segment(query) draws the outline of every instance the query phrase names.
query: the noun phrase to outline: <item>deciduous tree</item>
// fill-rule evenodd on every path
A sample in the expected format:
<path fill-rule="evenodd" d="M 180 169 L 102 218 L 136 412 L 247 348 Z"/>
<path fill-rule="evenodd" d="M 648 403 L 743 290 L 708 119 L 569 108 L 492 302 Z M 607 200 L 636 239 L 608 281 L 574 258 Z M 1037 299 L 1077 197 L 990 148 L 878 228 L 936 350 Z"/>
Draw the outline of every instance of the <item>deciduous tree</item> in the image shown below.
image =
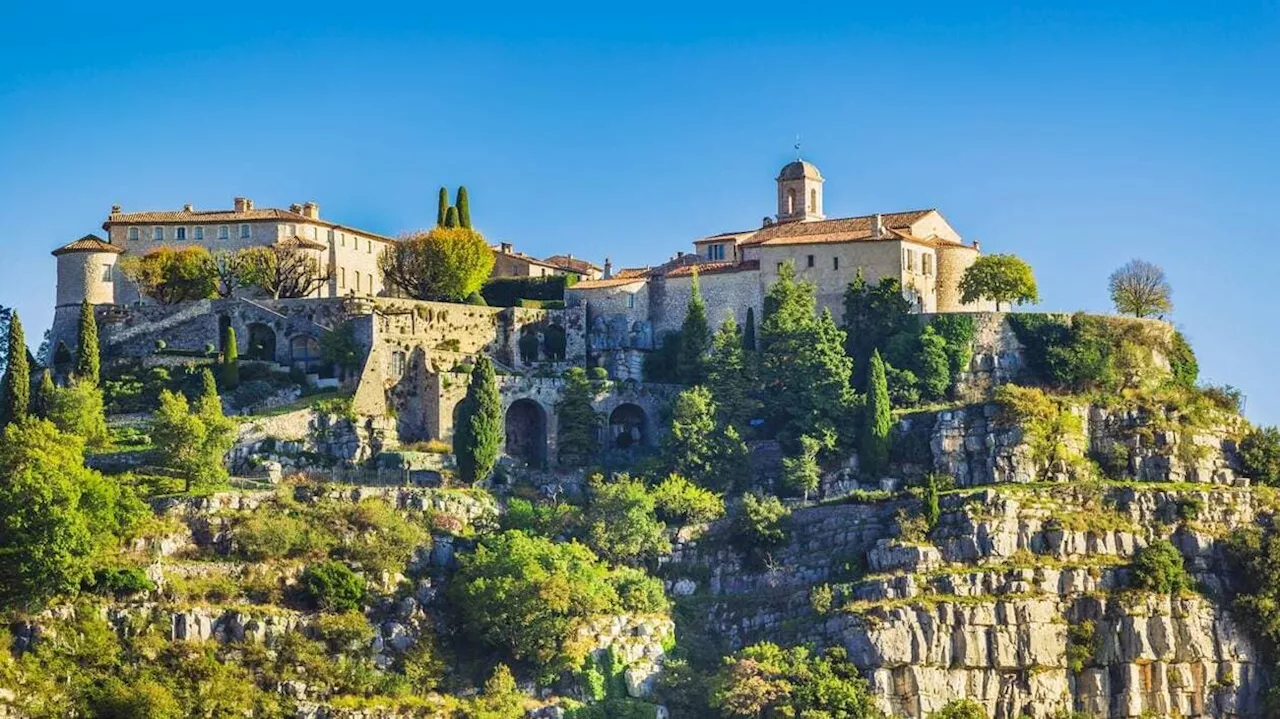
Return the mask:
<path fill-rule="evenodd" d="M 216 294 L 218 279 L 216 266 L 208 250 L 198 244 L 180 248 L 158 247 L 140 256 L 125 256 L 119 263 L 122 272 L 136 284 L 141 293 L 163 304 L 173 304 L 184 301 L 210 298 Z"/>
<path fill-rule="evenodd" d="M 969 303 L 984 299 L 994 302 L 998 310 L 1001 304 L 1008 306 L 1015 304 L 1034 303 L 1039 301 L 1038 290 L 1032 269 L 1025 261 L 1011 254 L 994 254 L 980 257 L 963 273 L 959 285 L 962 302 Z"/>
<path fill-rule="evenodd" d="M 378 259 L 379 267 L 386 281 L 412 299 L 457 302 L 478 291 L 491 272 L 494 261 L 493 253 L 482 236 L 472 230 L 447 226 L 424 233 L 420 232 L 405 236 L 400 241 L 389 246 Z"/>
<path fill-rule="evenodd" d="M 586 515 L 587 535 L 590 546 L 601 556 L 615 563 L 642 563 L 670 553 L 671 545 L 666 536 L 664 524 L 657 519 L 655 498 L 640 480 L 624 474 L 607 481 L 602 475 L 593 475 L 591 482 L 592 498 Z"/>
<path fill-rule="evenodd" d="M 160 406 L 153 416 L 151 433 L 160 463 L 184 478 L 186 492 L 195 488 L 213 486 L 225 481 L 228 475 L 223 460 L 234 441 L 235 424 L 224 416 L 211 373 L 206 369 L 202 376 L 202 392 L 193 409 L 184 395 L 165 390 L 160 393 Z"/>
<path fill-rule="evenodd" d="M 782 461 L 783 475 L 783 483 L 792 490 L 802 495 L 804 499 L 808 501 L 809 494 L 819 488 L 821 481 L 821 469 L 818 462 L 818 454 L 822 447 L 818 440 L 808 436 L 802 436 L 799 441 L 799 451 L 792 455 L 784 457 Z"/>
<path fill-rule="evenodd" d="M 1135 258 L 1118 269 L 1110 276 L 1109 283 L 1110 295 L 1116 310 L 1123 314 L 1132 314 L 1136 317 L 1146 317 L 1166 314 L 1172 310 L 1172 289 L 1162 268 L 1154 264 Z"/>
<path fill-rule="evenodd" d="M 245 284 L 257 286 L 274 299 L 293 299 L 311 297 L 330 280 L 327 269 L 323 266 L 317 251 L 286 242 L 281 244 L 248 248 L 240 252 L 240 260 L 243 264 L 241 279 Z"/>
<path fill-rule="evenodd" d="M 455 456 L 462 480 L 471 483 L 487 479 L 496 464 L 502 432 L 502 409 L 493 365 L 487 355 L 481 354 L 477 359 L 470 375 L 470 382 L 465 396 L 458 408 L 458 417 L 453 440 Z"/>

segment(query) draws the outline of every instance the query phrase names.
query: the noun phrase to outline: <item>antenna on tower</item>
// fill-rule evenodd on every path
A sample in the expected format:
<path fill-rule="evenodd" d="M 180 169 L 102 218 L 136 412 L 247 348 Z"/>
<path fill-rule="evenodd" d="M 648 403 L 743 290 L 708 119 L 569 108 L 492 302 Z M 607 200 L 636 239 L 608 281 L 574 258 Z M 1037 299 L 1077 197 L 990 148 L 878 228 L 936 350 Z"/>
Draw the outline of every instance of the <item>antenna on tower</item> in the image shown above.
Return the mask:
<path fill-rule="evenodd" d="M 797 161 L 801 160 L 801 137 L 798 133 L 796 136 L 796 141 L 794 145 L 794 148 L 796 152 L 796 157 Z"/>

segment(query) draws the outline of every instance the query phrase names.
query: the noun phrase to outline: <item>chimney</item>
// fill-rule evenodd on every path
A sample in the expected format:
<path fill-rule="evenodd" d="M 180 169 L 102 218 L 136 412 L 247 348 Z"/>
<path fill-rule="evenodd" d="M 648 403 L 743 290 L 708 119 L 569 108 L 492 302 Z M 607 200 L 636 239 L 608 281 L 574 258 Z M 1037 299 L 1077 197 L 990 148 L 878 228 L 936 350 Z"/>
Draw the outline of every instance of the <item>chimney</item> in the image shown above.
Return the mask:
<path fill-rule="evenodd" d="M 251 199 L 243 197 L 236 197 L 234 200 L 234 211 L 238 213 L 248 212 L 253 210 L 253 202 Z"/>
<path fill-rule="evenodd" d="M 303 215 L 310 219 L 319 219 L 319 205 L 313 201 L 309 201 L 303 204 L 302 213 Z"/>
<path fill-rule="evenodd" d="M 512 243 L 508 242 L 501 242 L 500 245 L 500 250 L 501 254 L 507 255 L 511 255 L 513 252 L 513 247 Z"/>
<path fill-rule="evenodd" d="M 762 225 L 764 227 L 768 227 L 773 226 L 774 222 L 773 217 L 767 216 L 763 218 Z"/>
<path fill-rule="evenodd" d="M 683 258 L 685 253 L 682 251 L 678 251 L 677 254 L 676 259 L 678 259 Z"/>
<path fill-rule="evenodd" d="M 290 205 L 289 211 L 294 214 L 302 214 L 303 208 L 301 204 L 295 203 Z"/>
<path fill-rule="evenodd" d="M 972 243 L 972 246 L 975 251 L 980 251 L 980 245 L 979 240 L 975 238 Z"/>
<path fill-rule="evenodd" d="M 874 239 L 880 239 L 884 237 L 885 231 L 885 227 L 882 214 L 877 213 L 873 216 L 872 227 L 872 235 Z"/>
<path fill-rule="evenodd" d="M 188 203 L 183 206 L 183 211 L 187 213 L 191 213 L 194 211 L 194 207 L 192 203 Z"/>
<path fill-rule="evenodd" d="M 122 210 L 122 206 L 118 204 L 114 204 L 111 208 L 111 214 L 120 214 Z"/>
<path fill-rule="evenodd" d="M 603 278 L 608 279 L 612 277 L 612 264 L 610 259 L 606 258 L 604 262 L 603 271 Z"/>

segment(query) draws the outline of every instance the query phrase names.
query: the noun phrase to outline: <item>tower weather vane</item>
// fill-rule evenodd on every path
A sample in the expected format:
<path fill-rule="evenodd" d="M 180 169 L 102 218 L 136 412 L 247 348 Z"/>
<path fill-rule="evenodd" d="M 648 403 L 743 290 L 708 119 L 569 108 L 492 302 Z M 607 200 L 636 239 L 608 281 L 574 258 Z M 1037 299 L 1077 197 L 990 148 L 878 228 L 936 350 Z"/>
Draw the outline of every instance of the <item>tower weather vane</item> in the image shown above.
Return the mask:
<path fill-rule="evenodd" d="M 794 145 L 794 149 L 796 150 L 796 156 L 797 160 L 801 160 L 801 138 L 798 133 L 796 136 L 796 141 Z"/>

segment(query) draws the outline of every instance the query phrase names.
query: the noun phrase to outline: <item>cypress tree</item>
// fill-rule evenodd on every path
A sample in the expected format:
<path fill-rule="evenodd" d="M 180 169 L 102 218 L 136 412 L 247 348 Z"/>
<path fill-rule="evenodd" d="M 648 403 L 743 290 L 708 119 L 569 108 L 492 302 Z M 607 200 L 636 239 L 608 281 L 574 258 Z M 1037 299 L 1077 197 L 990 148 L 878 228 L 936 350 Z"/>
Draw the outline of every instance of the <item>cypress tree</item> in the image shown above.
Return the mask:
<path fill-rule="evenodd" d="M 753 352 L 757 349 L 756 342 L 756 334 L 754 308 L 750 307 L 747 310 L 743 332 L 743 348 L 749 352 Z"/>
<path fill-rule="evenodd" d="M 447 207 L 444 223 L 444 227 L 449 228 L 457 228 L 459 224 L 457 208 L 453 206 Z"/>
<path fill-rule="evenodd" d="M 45 419 L 50 419 L 50 413 L 54 405 L 56 389 L 50 369 L 46 368 L 41 372 L 41 381 L 33 400 L 32 411 L 38 416 Z"/>
<path fill-rule="evenodd" d="M 922 391 L 928 399 L 936 400 L 944 397 L 950 388 L 951 382 L 950 361 L 947 354 L 945 339 L 935 331 L 931 325 L 926 325 L 919 338 L 919 352 L 917 356 L 917 373 Z"/>
<path fill-rule="evenodd" d="M 438 199 L 437 226 L 444 226 L 446 218 L 447 210 L 449 206 L 449 200 L 447 188 L 443 186 L 439 188 Z"/>
<path fill-rule="evenodd" d="M 0 426 L 20 422 L 29 415 L 31 385 L 30 376 L 30 366 L 25 339 L 18 313 L 14 311 L 10 315 L 7 370 L 0 388 Z"/>
<path fill-rule="evenodd" d="M 467 392 L 459 408 L 458 421 L 454 434 L 454 452 L 462 479 L 467 482 L 472 483 L 488 478 L 497 461 L 501 436 L 502 410 L 493 364 L 487 356 L 481 354 L 473 367 Z"/>
<path fill-rule="evenodd" d="M 79 320 L 79 339 L 76 358 L 75 375 L 80 380 L 97 386 L 100 381 L 100 361 L 98 331 L 93 307 L 87 300 L 82 302 Z"/>
<path fill-rule="evenodd" d="M 222 342 L 224 349 L 220 371 L 223 386 L 225 390 L 232 390 L 239 386 L 240 378 L 238 359 L 238 349 L 235 329 L 228 325 L 223 332 Z"/>
<path fill-rule="evenodd" d="M 691 283 L 691 296 L 681 330 L 681 339 L 680 352 L 677 363 L 677 372 L 680 382 L 690 386 L 703 384 L 707 377 L 707 354 L 711 346 L 711 337 L 704 303 L 701 296 L 696 270 Z"/>
<path fill-rule="evenodd" d="M 878 350 L 874 350 L 869 365 L 868 394 L 859 453 L 863 473 L 873 477 L 881 475 L 888 467 L 890 434 L 892 422 L 885 367 Z"/>
<path fill-rule="evenodd" d="M 940 516 L 940 501 L 939 490 L 936 475 L 928 474 L 925 479 L 922 493 L 923 513 L 929 528 L 933 529 L 938 523 Z"/>
<path fill-rule="evenodd" d="M 464 228 L 470 229 L 472 226 L 469 205 L 469 197 L 468 192 L 465 186 L 459 186 L 457 191 L 455 204 L 457 208 L 459 225 Z"/>
<path fill-rule="evenodd" d="M 719 328 L 713 340 L 713 347 L 707 371 L 707 384 L 711 391 L 717 408 L 720 422 L 742 428 L 746 428 L 750 420 L 758 416 L 760 407 L 756 396 L 758 381 L 757 363 L 744 352 L 742 335 L 731 316 Z"/>
<path fill-rule="evenodd" d="M 569 466 L 579 466 L 594 457 L 599 448 L 598 433 L 601 418 L 591 404 L 594 392 L 583 368 L 575 367 L 567 371 L 565 376 L 566 382 L 556 409 L 558 420 L 557 448 L 559 462 Z"/>

